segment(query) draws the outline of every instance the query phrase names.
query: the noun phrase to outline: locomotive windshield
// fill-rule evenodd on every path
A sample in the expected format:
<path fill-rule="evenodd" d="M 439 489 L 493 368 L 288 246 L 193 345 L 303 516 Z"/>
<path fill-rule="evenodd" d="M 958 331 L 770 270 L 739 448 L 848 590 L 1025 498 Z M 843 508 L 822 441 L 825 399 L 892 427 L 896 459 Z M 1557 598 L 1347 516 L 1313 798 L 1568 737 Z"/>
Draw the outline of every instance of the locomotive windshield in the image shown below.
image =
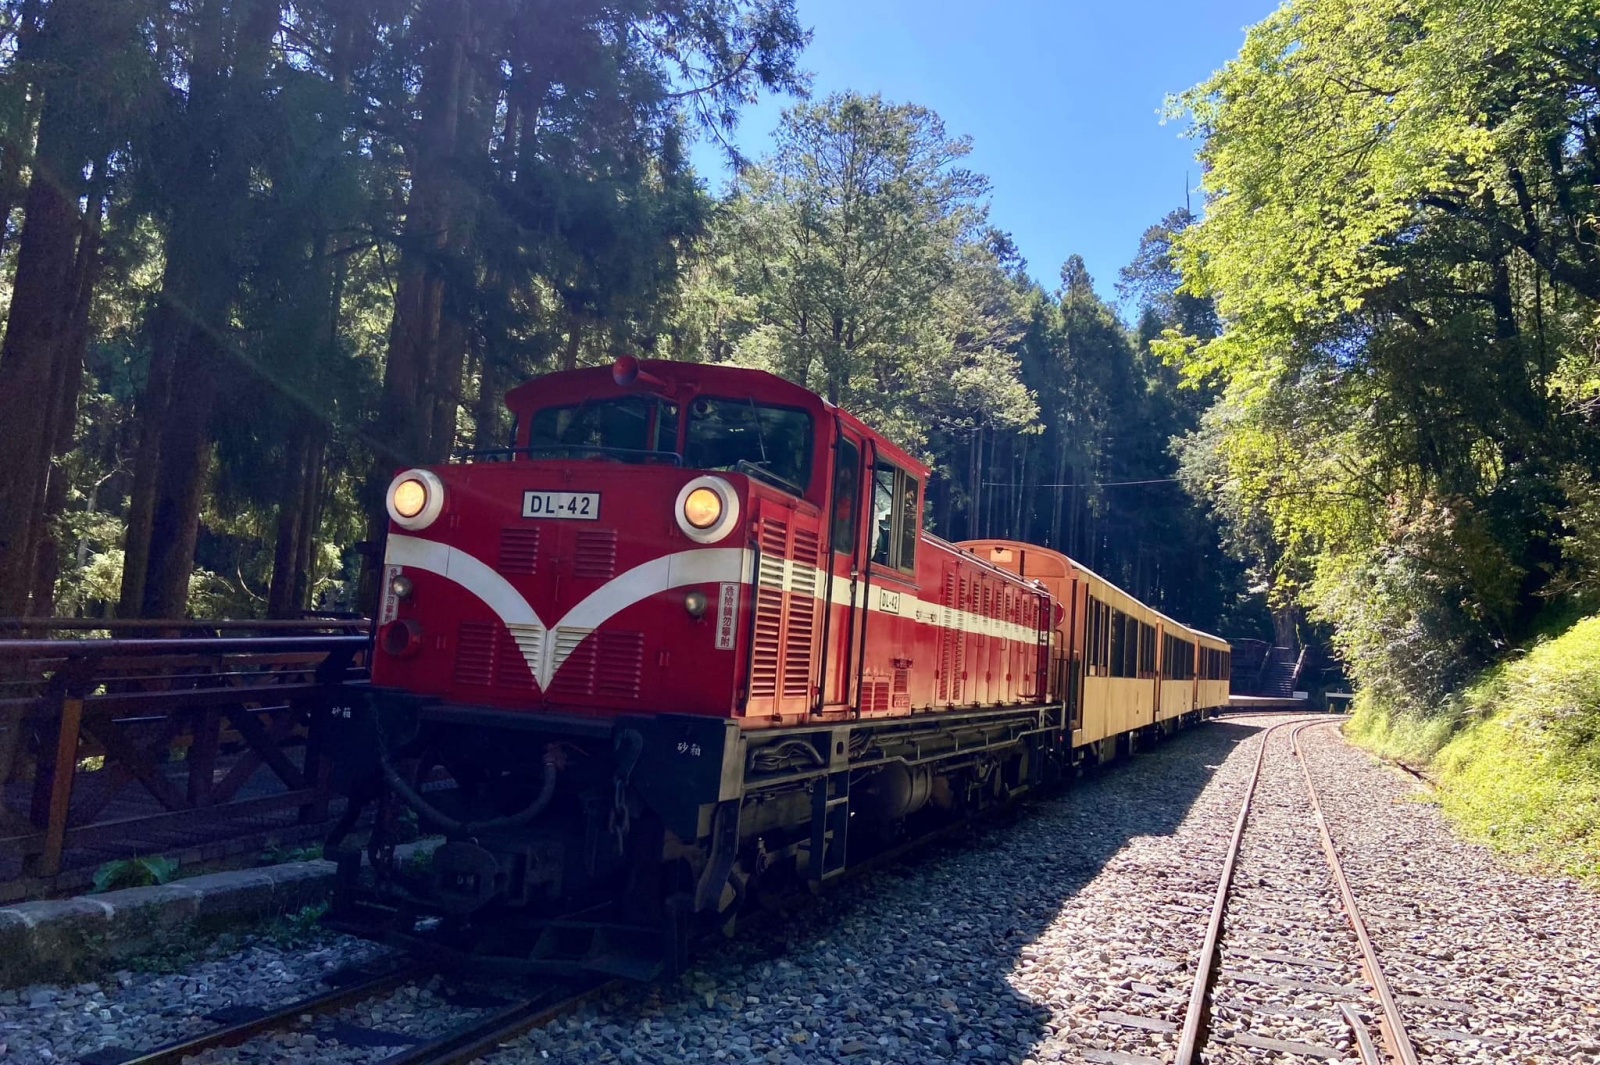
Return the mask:
<path fill-rule="evenodd" d="M 691 468 L 745 472 L 801 494 L 809 487 L 813 437 L 812 419 L 805 411 L 757 404 L 750 399 L 700 397 L 690 403 L 684 461 Z"/>
<path fill-rule="evenodd" d="M 630 395 L 540 410 L 534 414 L 530 426 L 529 451 L 536 456 L 603 456 L 634 462 L 667 461 L 705 470 L 738 470 L 802 495 L 810 485 L 813 439 L 812 417 L 802 410 L 757 404 L 750 398 L 699 397 L 690 403 L 684 453 L 678 454 L 680 406 L 654 395 Z"/>
<path fill-rule="evenodd" d="M 640 462 L 658 457 L 676 461 L 679 415 L 677 405 L 655 396 L 630 395 L 619 398 L 591 401 L 571 406 L 548 408 L 535 413 L 530 428 L 530 451 L 543 454 L 592 452 Z"/>

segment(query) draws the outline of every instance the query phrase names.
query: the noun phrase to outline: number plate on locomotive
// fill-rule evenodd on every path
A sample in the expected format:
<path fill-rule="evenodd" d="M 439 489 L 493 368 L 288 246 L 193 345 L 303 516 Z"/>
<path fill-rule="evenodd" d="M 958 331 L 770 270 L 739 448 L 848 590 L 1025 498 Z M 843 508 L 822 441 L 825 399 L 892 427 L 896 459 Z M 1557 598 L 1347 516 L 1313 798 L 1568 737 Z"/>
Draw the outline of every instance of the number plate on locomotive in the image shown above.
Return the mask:
<path fill-rule="evenodd" d="M 600 508 L 600 493 L 549 491 L 536 491 L 530 490 L 523 493 L 522 517 L 527 518 L 540 518 L 590 520 L 598 520 Z"/>

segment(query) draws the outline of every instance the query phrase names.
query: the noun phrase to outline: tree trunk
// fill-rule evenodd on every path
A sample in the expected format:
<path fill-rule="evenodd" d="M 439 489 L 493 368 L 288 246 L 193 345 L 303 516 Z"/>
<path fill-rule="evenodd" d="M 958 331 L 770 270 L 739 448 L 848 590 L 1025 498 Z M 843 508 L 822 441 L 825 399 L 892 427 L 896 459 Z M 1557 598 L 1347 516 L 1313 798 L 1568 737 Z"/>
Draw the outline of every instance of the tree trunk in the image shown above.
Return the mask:
<path fill-rule="evenodd" d="M 324 506 L 324 492 L 326 480 L 327 431 L 320 426 L 312 437 L 308 450 L 307 473 L 304 482 L 303 496 L 298 510 L 301 525 L 297 539 L 298 552 L 295 560 L 294 603 L 297 612 L 313 605 L 310 598 L 315 583 L 316 541 Z"/>
<path fill-rule="evenodd" d="M 183 328 L 180 311 L 164 298 L 153 310 L 150 323 L 151 357 L 145 387 L 136 405 L 137 439 L 124 545 L 124 564 L 117 615 L 124 618 L 138 617 L 142 613 L 154 523 L 155 502 L 159 477 L 163 430 L 168 406 L 179 334 Z"/>
<path fill-rule="evenodd" d="M 158 618 L 183 617 L 187 611 L 189 581 L 193 572 L 201 509 L 213 454 L 211 419 L 219 386 L 217 362 L 224 356 L 210 335 L 190 330 L 187 344 L 177 352 L 176 373 L 162 437 L 152 515 L 146 579 L 140 610 L 141 617 Z"/>
<path fill-rule="evenodd" d="M 176 617 L 185 611 L 203 498 L 212 455 L 212 416 L 222 383 L 233 307 L 240 282 L 232 246 L 244 230 L 254 160 L 248 140 L 230 136 L 233 111 L 262 93 L 271 62 L 270 44 L 281 18 L 278 0 L 259 0 L 247 5 L 197 9 L 193 51 L 187 71 L 189 93 L 183 123 L 187 164 L 178 171 L 186 185 L 172 203 L 161 297 L 154 317 L 152 366 L 141 417 L 141 442 L 130 514 L 121 610 L 147 617 Z"/>
<path fill-rule="evenodd" d="M 478 390 L 473 412 L 475 427 L 473 446 L 475 450 L 486 450 L 506 445 L 502 424 L 503 398 L 499 381 L 499 363 L 486 349 L 480 359 Z"/>
<path fill-rule="evenodd" d="M 54 443 L 49 424 L 56 407 L 54 386 L 64 379 L 58 361 L 65 358 L 66 339 L 77 294 L 73 282 L 82 223 L 77 205 L 85 162 L 72 154 L 72 126 L 79 118 L 46 98 L 41 116 L 39 138 L 27 199 L 10 314 L 0 355 L 0 492 L 0 611 L 0 617 L 24 614 L 33 582 L 32 566 L 43 519 L 44 491 Z"/>
<path fill-rule="evenodd" d="M 1013 486 L 1014 514 L 1012 526 L 1012 538 L 1025 540 L 1029 538 L 1024 527 L 1024 509 L 1028 472 L 1028 460 L 1030 452 L 1025 439 L 1018 443 L 1017 475 Z"/>
<path fill-rule="evenodd" d="M 296 587 L 302 534 L 305 528 L 301 513 L 305 482 L 310 473 L 308 460 L 309 436 L 302 430 L 295 433 L 288 450 L 286 487 L 279 504 L 276 528 L 273 570 L 268 590 L 267 613 L 269 618 L 290 618 L 297 613 Z"/>
<path fill-rule="evenodd" d="M 362 493 L 371 545 L 380 544 L 387 526 L 383 494 L 396 468 L 427 460 L 435 418 L 427 387 L 436 377 L 443 284 L 441 262 L 450 240 L 450 171 L 456 155 L 471 8 L 466 0 L 429 0 L 420 21 L 428 28 L 430 44 L 421 90 L 421 122 L 415 149 L 411 188 L 402 232 L 399 274 L 375 434 L 379 444 Z M 364 568 L 359 598 L 362 606 L 371 610 L 377 598 L 377 557 L 369 557 Z"/>
<path fill-rule="evenodd" d="M 11 94 L 12 108 L 1 119 L 5 135 L 0 140 L 0 256 L 8 244 L 8 224 L 11 213 L 24 192 L 22 172 L 32 153 L 34 130 L 39 108 L 39 93 L 18 91 Z M 16 35 L 11 72 L 14 77 L 20 63 L 31 62 L 34 57 L 33 43 L 37 32 L 41 0 L 24 0 L 19 11 L 15 29 Z"/>
<path fill-rule="evenodd" d="M 460 386 L 463 375 L 468 338 L 466 323 L 454 314 L 447 314 L 440 335 L 439 356 L 433 400 L 432 423 L 427 461 L 435 463 L 448 461 L 454 449 L 457 431 L 457 417 L 460 404 Z"/>
<path fill-rule="evenodd" d="M 61 461 L 72 449 L 76 436 L 77 413 L 90 334 L 90 310 L 100 268 L 99 241 L 105 203 L 102 186 L 109 162 L 101 162 L 96 169 L 97 179 L 89 197 L 89 215 L 85 221 L 74 268 L 74 302 L 51 387 L 52 409 L 47 430 L 51 442 L 50 461 L 43 490 L 41 524 L 35 548 L 33 599 L 30 608 L 31 616 L 46 617 L 54 612 L 54 585 L 59 574 L 60 545 L 53 525 L 64 510 L 69 492 L 69 479 Z"/>
<path fill-rule="evenodd" d="M 577 368 L 579 355 L 584 331 L 584 327 L 580 314 L 572 311 L 568 316 L 568 334 L 562 360 L 561 369 L 566 370 L 573 370 Z"/>

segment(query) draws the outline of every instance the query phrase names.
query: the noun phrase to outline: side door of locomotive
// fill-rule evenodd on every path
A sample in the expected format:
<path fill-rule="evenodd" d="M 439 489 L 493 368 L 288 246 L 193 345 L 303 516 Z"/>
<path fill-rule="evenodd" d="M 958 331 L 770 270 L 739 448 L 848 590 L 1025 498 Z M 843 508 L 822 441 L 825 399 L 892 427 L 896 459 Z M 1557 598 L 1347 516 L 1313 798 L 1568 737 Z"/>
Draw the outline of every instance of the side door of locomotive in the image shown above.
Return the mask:
<path fill-rule="evenodd" d="M 829 552 L 824 564 L 828 618 L 827 648 L 823 658 L 822 707 L 855 706 L 859 681 L 860 647 L 864 634 L 865 597 L 862 593 L 866 556 L 865 528 L 869 515 L 870 492 L 863 442 L 840 427 L 838 431 L 830 504 Z"/>

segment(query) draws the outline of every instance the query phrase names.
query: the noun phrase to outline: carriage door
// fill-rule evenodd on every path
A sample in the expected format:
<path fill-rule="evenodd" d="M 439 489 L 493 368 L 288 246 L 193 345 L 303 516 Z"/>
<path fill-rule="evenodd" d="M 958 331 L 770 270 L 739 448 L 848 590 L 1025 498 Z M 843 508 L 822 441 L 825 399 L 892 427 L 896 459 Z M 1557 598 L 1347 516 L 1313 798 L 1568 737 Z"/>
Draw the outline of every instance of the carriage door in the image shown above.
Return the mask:
<path fill-rule="evenodd" d="M 1075 577 L 1069 582 L 1068 607 L 1068 638 L 1062 679 L 1066 696 L 1069 728 L 1075 730 L 1082 729 L 1083 677 L 1083 655 L 1080 649 L 1085 646 L 1083 631 L 1085 627 L 1084 608 L 1079 604 L 1081 599 L 1079 582 Z"/>
<path fill-rule="evenodd" d="M 862 637 L 862 611 L 857 604 L 865 604 L 865 595 L 859 590 L 865 575 L 864 538 L 861 534 L 865 496 L 860 443 L 841 431 L 835 453 L 831 502 L 830 555 L 822 567 L 829 576 L 831 586 L 823 597 L 828 606 L 830 632 L 824 669 L 823 702 L 827 707 L 851 703 L 859 658 L 859 642 Z M 833 588 L 846 594 L 835 600 Z"/>

